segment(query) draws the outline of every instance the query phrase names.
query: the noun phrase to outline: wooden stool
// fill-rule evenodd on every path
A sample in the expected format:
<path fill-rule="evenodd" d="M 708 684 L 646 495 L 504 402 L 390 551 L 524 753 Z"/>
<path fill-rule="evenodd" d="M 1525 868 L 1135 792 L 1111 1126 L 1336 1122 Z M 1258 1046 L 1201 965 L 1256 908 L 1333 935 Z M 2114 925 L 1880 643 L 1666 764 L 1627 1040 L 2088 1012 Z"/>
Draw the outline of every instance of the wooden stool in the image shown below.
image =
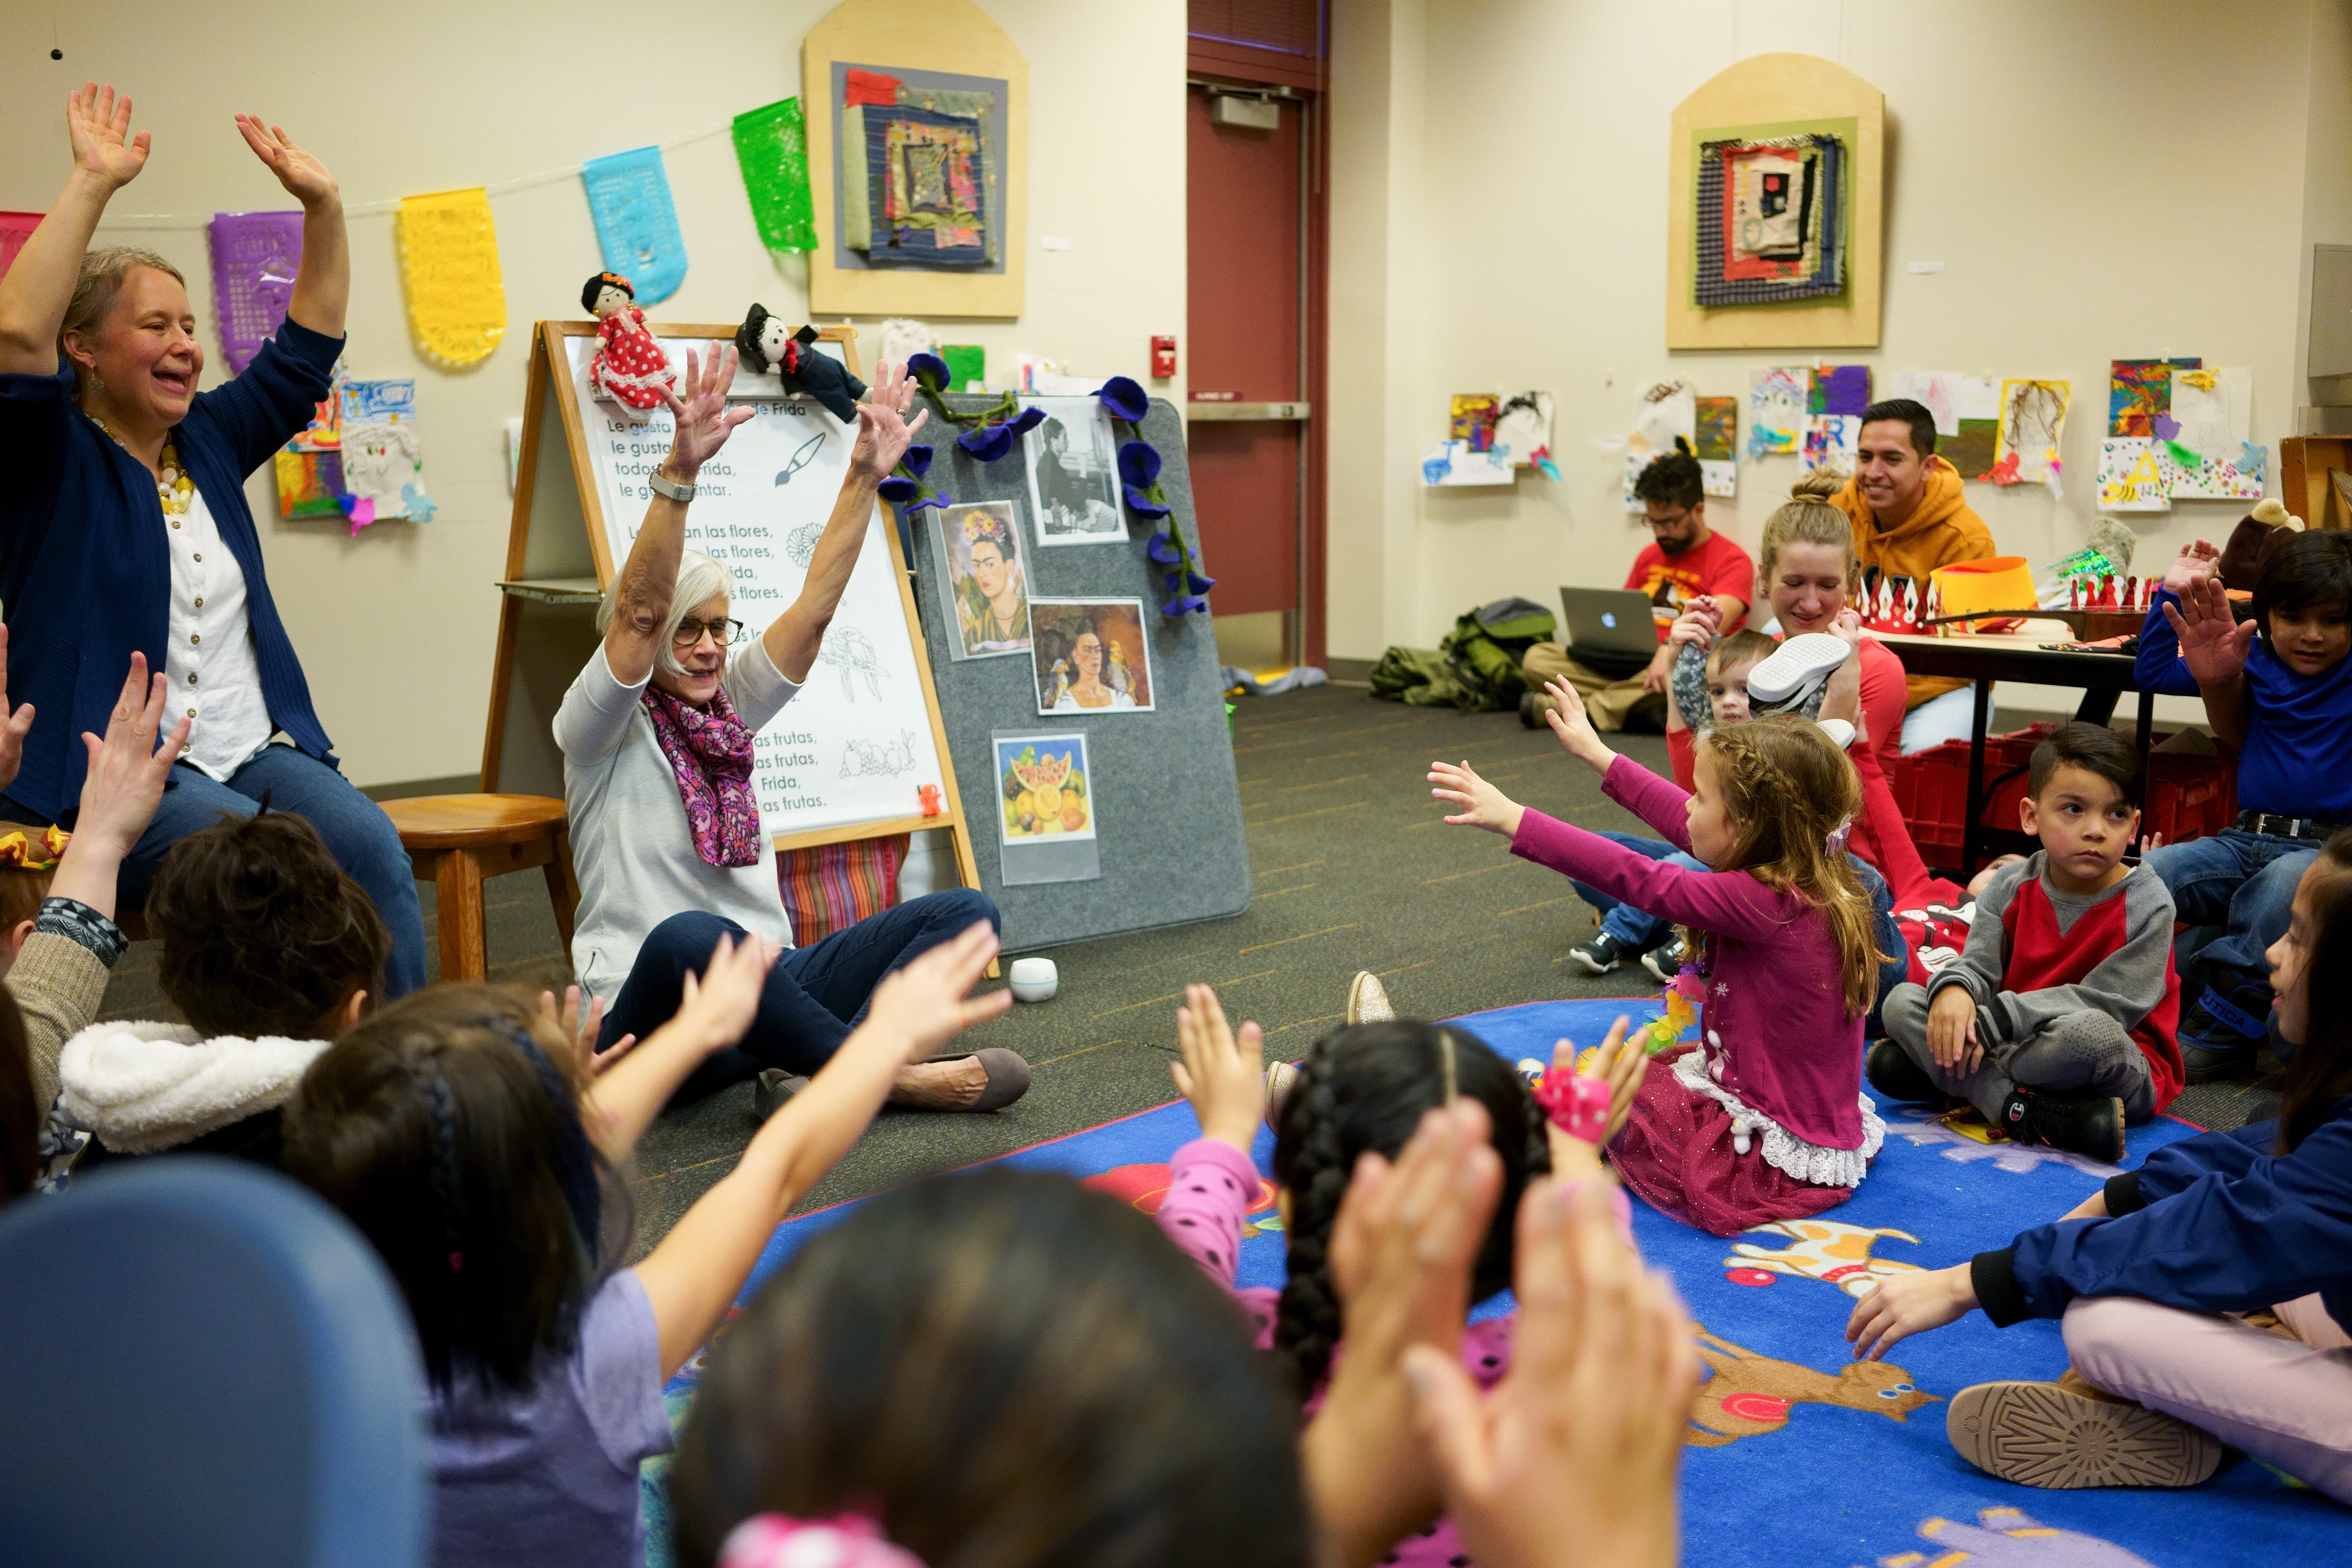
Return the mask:
<path fill-rule="evenodd" d="M 473 794 L 414 797 L 382 803 L 412 859 L 415 877 L 436 884 L 442 981 L 480 981 L 487 976 L 482 885 L 485 879 L 539 867 L 544 870 L 559 932 L 568 958 L 579 894 L 569 843 L 567 812 L 562 800 L 527 795 Z"/>

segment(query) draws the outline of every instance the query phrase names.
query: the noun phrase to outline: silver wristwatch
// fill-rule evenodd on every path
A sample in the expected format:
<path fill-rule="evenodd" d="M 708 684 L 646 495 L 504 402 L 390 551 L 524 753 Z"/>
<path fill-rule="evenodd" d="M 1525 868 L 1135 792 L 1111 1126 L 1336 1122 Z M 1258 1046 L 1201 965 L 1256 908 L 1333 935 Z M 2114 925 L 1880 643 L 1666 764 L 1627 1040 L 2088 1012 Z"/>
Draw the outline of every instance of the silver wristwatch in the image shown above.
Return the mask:
<path fill-rule="evenodd" d="M 667 479 L 657 469 L 649 476 L 648 483 L 655 492 L 681 504 L 690 503 L 695 498 L 699 486 L 693 484 L 680 485 Z"/>

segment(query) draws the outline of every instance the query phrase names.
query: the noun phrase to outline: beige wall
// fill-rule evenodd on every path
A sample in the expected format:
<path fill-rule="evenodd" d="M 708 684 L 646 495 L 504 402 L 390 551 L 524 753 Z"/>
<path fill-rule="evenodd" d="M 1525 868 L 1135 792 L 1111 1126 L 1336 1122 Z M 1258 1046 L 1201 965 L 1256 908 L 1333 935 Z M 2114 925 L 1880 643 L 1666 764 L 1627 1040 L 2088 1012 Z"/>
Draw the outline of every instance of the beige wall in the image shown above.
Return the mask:
<path fill-rule="evenodd" d="M 114 202 L 118 215 L 191 215 L 159 226 L 109 226 L 102 238 L 157 247 L 186 270 L 201 317 L 213 317 L 201 218 L 214 211 L 290 205 L 232 130 L 230 114 L 248 109 L 280 123 L 329 163 L 352 204 L 506 180 L 717 127 L 722 132 L 666 155 L 691 263 L 683 289 L 653 313 L 672 320 L 738 321 L 754 299 L 792 319 L 805 310 L 804 268 L 773 261 L 758 243 L 724 127 L 733 113 L 798 92 L 800 37 L 830 7 L 821 0 L 711 0 L 654 11 L 594 0 L 495 4 L 420 0 L 394 7 L 323 7 L 257 0 L 209 17 L 152 0 L 118 0 L 104 6 L 57 7 L 63 63 L 26 45 L 0 61 L 0 207 L 41 210 L 70 166 L 60 111 L 67 89 L 92 77 L 126 86 L 155 142 L 148 170 Z M 415 377 L 435 522 L 378 524 L 352 541 L 341 524 L 278 521 L 267 472 L 249 487 L 274 591 L 349 775 L 363 785 L 470 773 L 479 764 L 509 517 L 502 441 L 506 419 L 520 414 L 531 321 L 577 315 L 580 282 L 601 264 L 580 184 L 570 176 L 493 199 L 509 316 L 507 340 L 482 366 L 455 374 L 423 363 L 409 345 L 389 216 L 356 217 L 350 363 L 360 375 Z M 993 369 L 1020 352 L 1048 356 L 1087 373 L 1144 374 L 1150 333 L 1182 331 L 1185 313 L 1183 8 L 1179 0 L 983 0 L 1031 65 L 1028 313 L 1017 322 L 954 324 L 946 340 L 986 344 Z M 1043 236 L 1068 238 L 1068 250 L 1040 249 Z M 1181 382 L 1155 384 L 1181 402 Z"/>
<path fill-rule="evenodd" d="M 1962 8 L 1928 0 L 1657 0 L 1638 6 L 1591 0 L 1336 0 L 1334 35 L 1332 655 L 1370 658 L 1390 642 L 1431 644 L 1464 606 L 1514 591 L 1548 601 L 1559 582 L 1618 582 L 1647 534 L 1620 509 L 1620 455 L 1596 443 L 1625 433 L 1635 390 L 1654 378 L 1686 375 L 1703 394 L 1745 394 L 1752 368 L 1811 358 L 1785 353 L 1669 353 L 1662 346 L 1669 115 L 1679 100 L 1737 58 L 1790 48 L 1833 58 L 1885 91 L 1888 111 L 1886 289 L 1882 348 L 1830 353 L 1829 363 L 2071 379 L 2063 500 L 2037 487 L 1968 489 L 2003 549 L 2043 563 L 2081 546 L 2089 525 L 2110 358 L 2186 353 L 2254 371 L 2256 440 L 2292 433 L 2300 403 L 2307 242 L 2351 234 L 2344 0 L 2276 0 L 2227 6 L 2177 0 L 1979 0 Z M 1440 437 L 1453 391 L 1551 389 L 1563 485 L 1524 477 L 1513 491 L 1423 491 L 1412 479 L 1423 445 Z M 1742 464 L 1737 501 L 1709 503 L 1710 521 L 1748 545 L 1796 473 L 1795 458 Z M 2168 560 L 2181 541 L 2227 531 L 2242 509 L 2209 501 L 2133 521 L 2141 566 Z M 1391 382 L 1348 379 L 1351 359 L 1384 367 Z M 1910 261 L 1943 261 L 1941 274 L 1911 275 Z M 1376 276 L 1413 297 L 1379 299 Z"/>

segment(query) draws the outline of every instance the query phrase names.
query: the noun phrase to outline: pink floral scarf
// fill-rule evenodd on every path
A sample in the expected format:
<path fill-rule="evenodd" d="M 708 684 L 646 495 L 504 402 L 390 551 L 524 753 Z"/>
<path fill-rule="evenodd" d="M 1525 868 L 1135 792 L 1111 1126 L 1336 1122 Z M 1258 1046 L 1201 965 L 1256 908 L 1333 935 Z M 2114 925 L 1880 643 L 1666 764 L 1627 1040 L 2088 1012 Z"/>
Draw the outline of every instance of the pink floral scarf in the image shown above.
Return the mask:
<path fill-rule="evenodd" d="M 738 868 L 758 864 L 761 820 L 751 781 L 754 733 L 741 722 L 724 689 L 716 692 L 707 709 L 696 709 L 649 683 L 642 697 L 658 742 L 675 773 L 698 854 L 713 867 Z"/>

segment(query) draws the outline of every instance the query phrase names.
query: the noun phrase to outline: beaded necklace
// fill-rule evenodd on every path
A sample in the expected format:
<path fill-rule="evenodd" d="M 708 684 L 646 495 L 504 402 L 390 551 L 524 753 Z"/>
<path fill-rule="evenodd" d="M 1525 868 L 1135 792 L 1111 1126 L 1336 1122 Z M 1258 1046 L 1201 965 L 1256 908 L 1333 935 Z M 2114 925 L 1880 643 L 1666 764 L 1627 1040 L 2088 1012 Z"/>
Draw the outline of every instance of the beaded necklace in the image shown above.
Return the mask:
<path fill-rule="evenodd" d="M 184 516 L 191 510 L 195 491 L 192 477 L 181 466 L 173 445 L 167 437 L 160 455 L 160 467 L 156 476 L 159 500 L 163 510 L 169 516 Z M 127 448 L 127 444 L 101 420 L 92 419 L 105 434 Z"/>

